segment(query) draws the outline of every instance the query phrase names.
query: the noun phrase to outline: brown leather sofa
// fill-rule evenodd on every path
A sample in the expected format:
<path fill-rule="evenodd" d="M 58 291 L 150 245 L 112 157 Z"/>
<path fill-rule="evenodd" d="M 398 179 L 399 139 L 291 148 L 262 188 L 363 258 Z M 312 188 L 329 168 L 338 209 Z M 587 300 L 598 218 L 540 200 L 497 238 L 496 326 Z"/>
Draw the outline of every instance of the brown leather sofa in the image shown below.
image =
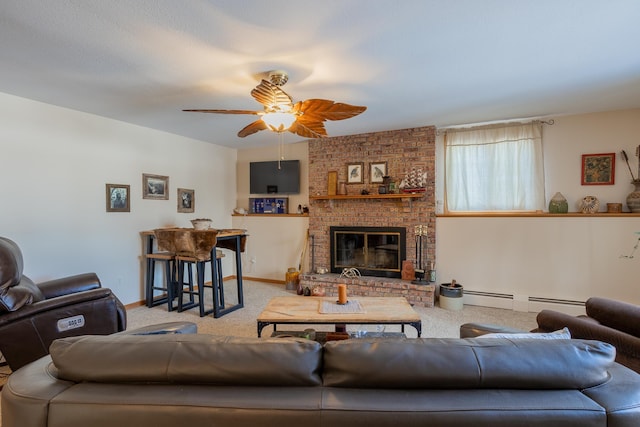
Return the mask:
<path fill-rule="evenodd" d="M 316 342 L 297 338 L 248 338 L 218 337 L 200 334 L 139 336 L 119 335 L 64 338 L 53 343 L 50 355 L 30 364 L 11 375 L 2 392 L 2 419 L 3 427 L 220 426 L 248 427 L 385 426 L 454 426 L 637 427 L 640 423 L 640 375 L 614 362 L 615 350 L 610 344 L 584 340 L 430 339 L 357 339 L 329 342 L 323 346 Z"/>
<path fill-rule="evenodd" d="M 126 312 L 124 306 L 108 288 L 102 288 L 96 273 L 86 273 L 36 284 L 23 273 L 23 257 L 20 249 L 16 243 L 4 237 L 0 237 L 0 351 L 13 371 L 30 362 L 38 359 L 47 354 L 50 345 L 55 339 L 72 336 L 92 334 L 109 334 L 122 331 L 126 328 Z"/>
<path fill-rule="evenodd" d="M 538 328 L 534 331 L 541 332 L 547 332 L 567 327 L 570 331 L 573 338 L 597 340 L 609 343 L 616 347 L 617 352 L 616 361 L 640 373 L 640 307 L 632 304 L 600 297 L 592 297 L 585 302 L 586 316 L 573 316 L 550 310 L 543 310 L 537 316 Z"/>

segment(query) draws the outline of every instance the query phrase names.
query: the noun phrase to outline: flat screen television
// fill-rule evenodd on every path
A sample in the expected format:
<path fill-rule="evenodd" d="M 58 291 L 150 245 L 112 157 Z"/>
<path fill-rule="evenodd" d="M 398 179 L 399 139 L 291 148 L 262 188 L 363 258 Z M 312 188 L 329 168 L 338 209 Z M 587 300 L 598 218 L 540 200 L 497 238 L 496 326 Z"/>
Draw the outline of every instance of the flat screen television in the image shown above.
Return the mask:
<path fill-rule="evenodd" d="M 278 161 L 250 162 L 250 194 L 299 194 L 300 190 L 300 160 L 283 160 Z"/>

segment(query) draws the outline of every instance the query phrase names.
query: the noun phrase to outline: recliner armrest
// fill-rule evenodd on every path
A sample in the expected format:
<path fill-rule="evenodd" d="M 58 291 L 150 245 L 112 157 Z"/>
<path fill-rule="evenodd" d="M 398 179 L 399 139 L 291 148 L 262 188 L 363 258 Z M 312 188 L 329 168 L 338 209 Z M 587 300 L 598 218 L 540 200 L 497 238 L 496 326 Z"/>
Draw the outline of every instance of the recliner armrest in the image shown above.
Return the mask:
<path fill-rule="evenodd" d="M 82 292 L 94 289 L 101 288 L 101 283 L 98 277 L 95 273 L 85 273 L 43 282 L 37 284 L 46 299 L 53 298 L 74 293 Z"/>
<path fill-rule="evenodd" d="M 640 308 L 636 305 L 624 302 L 598 297 L 592 297 L 587 300 L 585 304 L 586 314 L 595 319 L 600 323 L 607 326 L 634 336 L 640 337 Z"/>
<path fill-rule="evenodd" d="M 597 340 L 609 343 L 615 346 L 618 354 L 634 358 L 640 358 L 640 338 L 599 323 L 588 317 L 576 317 L 563 313 L 550 310 L 543 310 L 536 316 L 540 331 L 550 331 L 559 329 L 566 327 L 570 330 L 572 338 L 582 339 Z"/>
<path fill-rule="evenodd" d="M 58 308 L 74 305 L 82 302 L 100 299 L 112 295 L 112 291 L 107 288 L 99 288 L 83 292 L 79 292 L 45 300 L 35 303 L 27 305 L 16 311 L 4 314 L 0 318 L 0 326 L 25 318 L 29 318 Z"/>

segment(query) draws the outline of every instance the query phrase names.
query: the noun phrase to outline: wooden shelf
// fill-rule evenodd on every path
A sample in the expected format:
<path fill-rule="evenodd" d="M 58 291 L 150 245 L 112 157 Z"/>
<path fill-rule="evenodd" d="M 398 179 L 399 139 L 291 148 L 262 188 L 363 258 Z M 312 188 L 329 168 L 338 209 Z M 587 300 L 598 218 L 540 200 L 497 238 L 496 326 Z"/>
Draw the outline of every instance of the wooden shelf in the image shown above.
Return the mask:
<path fill-rule="evenodd" d="M 616 217 L 640 217 L 640 213 L 633 213 L 629 212 L 615 213 L 602 212 L 591 214 L 586 214 L 578 212 L 571 212 L 564 214 L 559 214 L 544 212 L 527 212 L 517 213 L 513 212 L 503 213 L 498 213 L 490 212 L 484 213 L 478 212 L 476 213 L 455 213 L 437 214 L 436 217 L 450 217 L 454 218 L 473 217 L 522 217 L 569 217 L 574 218 L 578 217 L 587 218 Z"/>
<path fill-rule="evenodd" d="M 309 200 L 352 200 L 375 199 L 416 199 L 421 198 L 425 195 L 424 191 L 423 193 L 408 193 L 388 194 L 348 195 L 336 195 L 328 196 L 330 195 L 309 196 Z"/>

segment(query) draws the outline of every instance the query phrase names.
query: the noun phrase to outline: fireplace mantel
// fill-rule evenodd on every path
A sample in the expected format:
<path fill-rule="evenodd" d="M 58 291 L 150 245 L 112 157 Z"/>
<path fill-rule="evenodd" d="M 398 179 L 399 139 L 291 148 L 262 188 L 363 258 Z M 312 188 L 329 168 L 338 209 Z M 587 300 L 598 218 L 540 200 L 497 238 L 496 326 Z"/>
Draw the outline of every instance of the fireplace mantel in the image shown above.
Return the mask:
<path fill-rule="evenodd" d="M 400 200 L 404 205 L 406 207 L 410 208 L 413 200 L 424 198 L 424 193 L 395 193 L 393 194 L 372 194 L 360 195 L 362 194 L 354 195 L 325 195 L 309 196 L 309 201 L 323 201 L 328 202 L 328 207 L 333 208 L 334 206 L 334 201 L 359 200 Z"/>
<path fill-rule="evenodd" d="M 424 197 L 424 193 L 395 193 L 393 194 L 378 194 L 356 195 L 325 195 L 309 196 L 309 200 L 342 200 L 365 199 L 415 199 Z"/>

